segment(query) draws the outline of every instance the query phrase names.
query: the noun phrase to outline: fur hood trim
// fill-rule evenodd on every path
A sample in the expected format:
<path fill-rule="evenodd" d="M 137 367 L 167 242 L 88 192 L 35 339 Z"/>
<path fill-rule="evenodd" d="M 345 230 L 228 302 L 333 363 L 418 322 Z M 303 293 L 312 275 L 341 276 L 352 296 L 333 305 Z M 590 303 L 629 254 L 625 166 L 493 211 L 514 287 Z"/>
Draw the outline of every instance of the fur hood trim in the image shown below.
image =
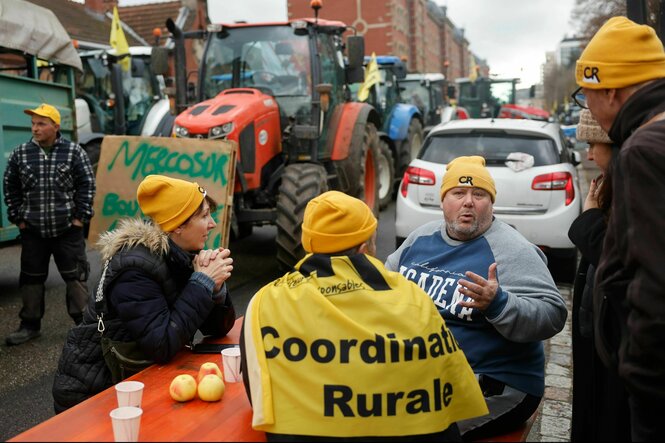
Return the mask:
<path fill-rule="evenodd" d="M 130 249 L 138 245 L 146 247 L 150 252 L 159 256 L 165 256 L 169 250 L 169 239 L 167 234 L 158 227 L 150 222 L 139 219 L 123 219 L 118 222 L 116 229 L 101 234 L 97 244 L 101 251 L 101 257 L 103 261 L 108 260 L 118 252 L 123 249 Z"/>

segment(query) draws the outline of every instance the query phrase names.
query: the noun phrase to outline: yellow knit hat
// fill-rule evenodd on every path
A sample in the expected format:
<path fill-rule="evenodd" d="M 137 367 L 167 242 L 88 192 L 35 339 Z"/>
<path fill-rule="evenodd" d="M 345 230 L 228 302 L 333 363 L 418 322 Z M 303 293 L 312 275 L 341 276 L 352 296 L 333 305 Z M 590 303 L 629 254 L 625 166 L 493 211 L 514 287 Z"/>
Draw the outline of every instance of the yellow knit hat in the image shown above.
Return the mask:
<path fill-rule="evenodd" d="M 591 89 L 606 89 L 621 88 L 651 80 L 665 77 L 665 53 L 663 46 L 654 29 L 647 25 L 639 25 L 625 17 L 619 16 L 610 19 L 600 28 L 585 48 L 576 64 L 576 81 L 579 86 Z"/>
<path fill-rule="evenodd" d="M 144 214 L 150 217 L 166 232 L 171 232 L 184 223 L 200 206 L 206 194 L 205 190 L 196 183 L 160 175 L 148 175 L 139 185 L 137 192 L 137 197 L 140 207 Z"/>
<path fill-rule="evenodd" d="M 361 244 L 370 238 L 377 228 L 377 221 L 369 207 L 360 200 L 338 191 L 328 191 L 311 200 L 306 206 L 302 228 L 302 243 L 305 251 L 316 253 L 331 253 L 343 251 Z"/>
<path fill-rule="evenodd" d="M 37 108 L 33 109 L 25 109 L 23 113 L 30 115 L 36 115 L 44 117 L 50 118 L 55 124 L 60 125 L 61 121 L 61 117 L 59 111 L 53 106 L 45 103 L 41 103 Z"/>
<path fill-rule="evenodd" d="M 446 192 L 455 187 L 474 187 L 483 189 L 490 194 L 492 202 L 495 202 L 496 190 L 494 181 L 485 165 L 485 159 L 480 156 L 462 156 L 454 159 L 447 166 L 440 192 L 440 197 L 442 200 Z"/>

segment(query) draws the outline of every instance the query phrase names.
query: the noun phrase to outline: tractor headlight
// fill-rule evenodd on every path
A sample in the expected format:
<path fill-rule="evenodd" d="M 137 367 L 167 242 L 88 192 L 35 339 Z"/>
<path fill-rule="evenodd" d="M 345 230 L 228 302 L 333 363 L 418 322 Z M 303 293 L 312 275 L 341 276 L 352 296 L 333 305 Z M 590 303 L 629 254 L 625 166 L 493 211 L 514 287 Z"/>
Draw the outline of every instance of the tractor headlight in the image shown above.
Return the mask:
<path fill-rule="evenodd" d="M 189 132 L 187 129 L 187 128 L 180 126 L 176 124 L 175 127 L 175 133 L 177 137 L 189 137 Z"/>
<path fill-rule="evenodd" d="M 209 138 L 212 139 L 225 137 L 234 130 L 234 122 L 229 122 L 222 125 L 213 127 L 209 131 Z"/>

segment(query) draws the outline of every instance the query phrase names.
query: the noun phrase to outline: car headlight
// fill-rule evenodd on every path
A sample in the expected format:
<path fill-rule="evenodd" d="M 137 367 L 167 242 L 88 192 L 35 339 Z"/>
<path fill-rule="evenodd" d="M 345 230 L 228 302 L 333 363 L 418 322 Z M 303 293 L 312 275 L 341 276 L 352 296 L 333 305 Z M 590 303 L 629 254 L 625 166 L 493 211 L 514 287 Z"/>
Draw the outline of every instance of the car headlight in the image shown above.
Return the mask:
<path fill-rule="evenodd" d="M 213 127 L 209 131 L 209 137 L 210 139 L 225 137 L 234 130 L 234 122 L 229 122 L 222 125 Z"/>
<path fill-rule="evenodd" d="M 175 132 L 176 136 L 181 137 L 187 137 L 189 136 L 189 132 L 187 129 L 187 128 L 180 126 L 176 124 L 175 127 Z"/>

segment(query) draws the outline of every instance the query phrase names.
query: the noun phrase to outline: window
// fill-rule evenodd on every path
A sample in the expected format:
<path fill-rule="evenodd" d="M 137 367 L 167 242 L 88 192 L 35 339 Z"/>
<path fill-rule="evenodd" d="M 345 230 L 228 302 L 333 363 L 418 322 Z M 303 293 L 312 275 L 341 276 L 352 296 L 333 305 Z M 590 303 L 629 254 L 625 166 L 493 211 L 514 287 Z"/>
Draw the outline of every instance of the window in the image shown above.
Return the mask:
<path fill-rule="evenodd" d="M 509 153 L 525 153 L 534 156 L 534 166 L 541 166 L 559 163 L 559 154 L 554 140 L 543 136 L 529 136 L 479 132 L 477 133 L 453 133 L 433 135 L 427 139 L 419 157 L 423 160 L 437 163 L 446 164 L 455 158 L 461 156 L 479 155 L 485 158 L 488 166 L 499 166 L 504 165 Z"/>
<path fill-rule="evenodd" d="M 22 55 L 12 52 L 4 52 L 0 51 L 0 73 L 9 75 L 24 76 L 28 76 L 28 64 L 26 58 Z"/>

